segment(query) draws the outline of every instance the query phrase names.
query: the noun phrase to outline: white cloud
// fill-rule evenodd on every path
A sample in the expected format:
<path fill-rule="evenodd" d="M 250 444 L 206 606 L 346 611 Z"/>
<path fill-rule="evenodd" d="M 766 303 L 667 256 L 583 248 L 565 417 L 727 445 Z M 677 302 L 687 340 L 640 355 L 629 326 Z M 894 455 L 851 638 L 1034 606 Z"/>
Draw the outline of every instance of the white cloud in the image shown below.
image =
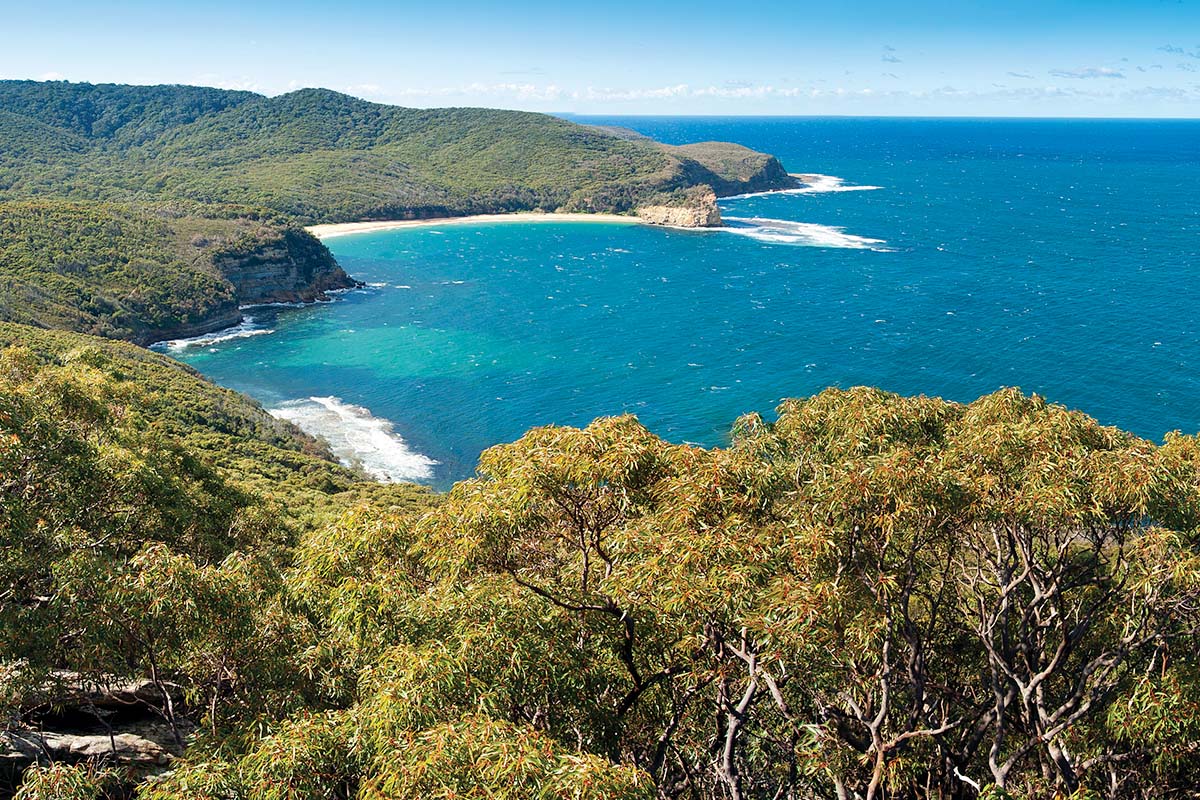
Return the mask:
<path fill-rule="evenodd" d="M 388 96 L 400 98 L 418 98 L 487 97 L 547 102 L 558 101 L 630 102 L 650 100 L 672 100 L 693 98 L 748 99 L 779 98 L 792 98 L 805 95 L 807 90 L 795 87 L 760 86 L 739 82 L 731 82 L 721 86 L 692 86 L 684 83 L 654 87 L 602 87 L 590 86 L 584 89 L 568 89 L 555 85 L 541 85 L 529 83 L 475 83 L 452 87 L 408 88 L 385 92 Z"/>
<path fill-rule="evenodd" d="M 491 83 L 476 82 L 459 86 L 437 87 L 411 87 L 385 92 L 388 96 L 412 99 L 417 98 L 489 97 L 513 98 L 523 100 L 553 101 L 562 98 L 568 94 L 555 85 L 542 86 L 530 83 L 515 83 L 511 82 Z"/>
<path fill-rule="evenodd" d="M 62 73 L 55 71 L 49 71 L 38 76 L 38 80 L 43 81 L 61 81 L 66 79 Z"/>
<path fill-rule="evenodd" d="M 215 73 L 205 73 L 188 82 L 198 85 L 207 86 L 223 89 L 260 92 L 264 90 L 258 81 L 248 76 L 232 77 L 222 75 Z"/>
<path fill-rule="evenodd" d="M 343 91 L 348 94 L 362 97 L 369 96 L 376 96 L 384 93 L 383 88 L 377 84 L 371 83 L 363 83 L 359 84 L 355 84 L 344 87 Z"/>
<path fill-rule="evenodd" d="M 741 109 L 774 108 L 778 113 L 868 109 L 882 106 L 903 112 L 935 107 L 1003 109 L 1012 108 L 1059 110 L 1095 107 L 1117 108 L 1126 103 L 1180 106 L 1196 102 L 1200 90 L 1126 86 L 1125 81 L 1076 80 L 1083 70 L 1069 71 L 1069 80 L 1039 86 L 1031 82 L 1023 85 L 986 84 L 978 87 L 934 86 L 923 88 L 895 88 L 897 79 L 887 72 L 876 86 L 821 86 L 817 81 L 804 86 L 760 85 L 731 82 L 721 85 L 693 85 L 685 83 L 636 87 L 591 86 L 580 89 L 551 84 L 512 82 L 479 82 L 454 86 L 382 90 L 383 100 L 433 106 L 475 103 L 500 107 L 547 107 L 565 111 L 576 105 L 596 111 L 646 108 L 698 110 L 724 108 L 735 114 Z"/>
<path fill-rule="evenodd" d="M 689 96 L 693 90 L 686 84 L 676 84 L 678 85 L 650 88 L 626 89 L 600 88 L 590 87 L 584 92 L 573 94 L 574 99 L 600 100 L 611 101 L 629 101 L 651 99 L 669 99 Z"/>
<path fill-rule="evenodd" d="M 1112 68 L 1104 67 L 1086 67 L 1073 70 L 1054 69 L 1049 71 L 1050 76 L 1077 79 L 1095 79 L 1099 78 L 1122 79 L 1126 77 L 1121 71 Z"/>
<path fill-rule="evenodd" d="M 1200 59 L 1200 49 L 1190 51 L 1183 47 L 1170 45 L 1164 45 L 1157 48 L 1158 51 L 1164 52 L 1177 55 L 1181 55 L 1195 59 Z"/>

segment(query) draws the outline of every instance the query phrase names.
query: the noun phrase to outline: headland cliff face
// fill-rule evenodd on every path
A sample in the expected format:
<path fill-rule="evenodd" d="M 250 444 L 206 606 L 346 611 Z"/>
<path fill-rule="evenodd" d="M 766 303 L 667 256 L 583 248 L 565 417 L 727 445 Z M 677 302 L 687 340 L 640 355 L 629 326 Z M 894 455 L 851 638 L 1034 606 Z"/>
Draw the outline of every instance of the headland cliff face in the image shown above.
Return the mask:
<path fill-rule="evenodd" d="M 662 202 L 640 206 L 635 210 L 638 217 L 651 224 L 675 227 L 694 228 L 705 228 L 720 227 L 722 223 L 715 192 L 707 186 L 703 186 L 664 196 Z"/>
<path fill-rule="evenodd" d="M 273 230 L 261 238 L 239 244 L 214 255 L 213 262 L 220 274 L 234 286 L 238 303 L 242 305 L 305 302 L 324 299 L 328 291 L 355 287 L 358 283 L 343 271 L 326 247 L 305 231 L 295 229 Z"/>
<path fill-rule="evenodd" d="M 360 285 L 341 268 L 326 247 L 305 231 L 295 228 L 270 228 L 257 234 L 217 248 L 208 256 L 211 267 L 229 287 L 216 302 L 209 303 L 199 318 L 186 319 L 175 325 L 142 328 L 129 338 L 137 344 L 146 345 L 159 341 L 194 337 L 231 327 L 243 321 L 242 306 L 277 303 L 305 303 L 328 299 L 328 291 L 350 288 Z"/>

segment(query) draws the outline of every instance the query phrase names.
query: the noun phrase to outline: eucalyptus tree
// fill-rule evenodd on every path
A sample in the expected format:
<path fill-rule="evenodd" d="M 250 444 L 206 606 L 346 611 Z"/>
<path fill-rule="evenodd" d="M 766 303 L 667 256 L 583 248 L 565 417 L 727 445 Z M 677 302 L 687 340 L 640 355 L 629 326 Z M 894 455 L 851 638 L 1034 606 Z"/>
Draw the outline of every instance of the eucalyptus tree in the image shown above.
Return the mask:
<path fill-rule="evenodd" d="M 729 447 L 708 449 L 664 443 L 629 416 L 598 420 L 584 429 L 545 427 L 484 453 L 477 474 L 419 515 L 381 495 L 289 549 L 262 507 L 230 491 L 182 450 L 148 448 L 149 434 L 109 424 L 118 407 L 108 386 L 80 369 L 28 391 L 0 395 L 9 542 L 28 541 L 5 556 L 0 622 L 7 642 L 26 642 L 41 664 L 70 663 L 96 676 L 126 669 L 188 684 L 188 704 L 209 723 L 176 769 L 138 789 L 145 800 L 327 797 L 331 800 L 442 797 L 793 798 L 1190 797 L 1200 774 L 1200 441 L 1177 435 L 1158 446 L 1008 389 L 967 405 L 856 388 L 783 403 L 770 423 L 754 414 L 737 421 Z M 61 785 L 80 795 L 100 786 L 107 774 L 58 768 L 32 773 L 27 798 Z M 133 495 L 144 510 L 127 519 L 111 512 Z M 52 487 L 61 501 L 43 503 L 29 487 Z"/>
<path fill-rule="evenodd" d="M 1162 449 L 1042 401 L 1005 390 L 968 406 L 860 389 L 784 403 L 774 424 L 752 416 L 739 422 L 731 449 L 712 451 L 665 445 L 628 418 L 599 421 L 583 431 L 550 427 L 484 455 L 479 478 L 461 485 L 423 527 L 427 563 L 460 581 L 502 575 L 544 606 L 594 628 L 559 642 L 547 672 L 571 665 L 573 651 L 615 665 L 607 730 L 581 733 L 580 744 L 648 770 L 664 795 L 886 797 L 973 796 L 989 787 L 1028 796 L 1147 784 L 1129 764 L 1154 758 L 1125 735 L 1115 710 L 1171 652 L 1173 667 L 1190 665 L 1196 595 L 1194 446 L 1184 438 Z"/>

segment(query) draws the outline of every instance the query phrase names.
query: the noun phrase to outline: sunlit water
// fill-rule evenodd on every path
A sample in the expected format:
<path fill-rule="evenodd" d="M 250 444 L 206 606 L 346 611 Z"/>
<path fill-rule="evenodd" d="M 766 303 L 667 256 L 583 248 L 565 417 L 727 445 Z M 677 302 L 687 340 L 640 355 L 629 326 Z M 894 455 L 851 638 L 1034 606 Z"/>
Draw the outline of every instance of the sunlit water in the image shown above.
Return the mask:
<path fill-rule="evenodd" d="M 967 401 L 1003 386 L 1018 386 L 1154 439 L 1173 429 L 1200 430 L 1200 315 L 1195 290 L 1200 251 L 1200 122 L 695 119 L 610 119 L 669 142 L 726 139 L 778 154 L 790 171 L 826 175 L 811 190 L 731 199 L 721 203 L 730 230 L 694 233 L 627 224 L 565 223 L 451 225 L 337 237 L 327 242 L 346 270 L 371 286 L 301 309 L 252 309 L 249 325 L 170 352 L 222 384 L 241 390 L 331 442 L 336 451 L 383 477 L 416 479 L 442 486 L 471 473 L 481 450 L 544 423 L 583 425 L 596 416 L 631 412 L 666 439 L 720 445 L 738 414 L 770 411 L 780 399 L 858 383 Z"/>

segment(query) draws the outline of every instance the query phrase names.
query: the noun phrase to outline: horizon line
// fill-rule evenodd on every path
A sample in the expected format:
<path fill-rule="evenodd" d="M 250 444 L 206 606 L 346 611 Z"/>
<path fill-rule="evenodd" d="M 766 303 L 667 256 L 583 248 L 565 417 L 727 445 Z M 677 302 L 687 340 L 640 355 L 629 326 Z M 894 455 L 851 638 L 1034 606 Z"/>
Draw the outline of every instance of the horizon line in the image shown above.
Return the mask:
<path fill-rule="evenodd" d="M 1149 116 L 1129 115 L 978 114 L 928 114 L 906 113 L 828 114 L 796 113 L 729 113 L 725 112 L 691 113 L 621 112 L 599 111 L 535 111 L 499 105 L 406 105 L 393 101 L 383 102 L 346 91 L 319 86 L 305 86 L 274 94 L 251 89 L 239 89 L 196 83 L 173 82 L 159 83 L 124 83 L 107 81 L 73 80 L 68 78 L 0 77 L 0 82 L 58 83 L 95 86 L 176 87 L 208 88 L 223 91 L 253 94 L 270 99 L 308 90 L 328 91 L 368 103 L 395 107 L 428 110 L 462 108 L 472 108 L 542 114 L 559 117 L 589 117 L 711 119 L 861 119 L 956 120 L 1073 121 L 1166 121 L 1190 122 L 1200 121 L 1200 113 L 1188 116 L 1180 115 Z"/>
<path fill-rule="evenodd" d="M 679 114 L 585 112 L 530 112 L 543 113 L 561 117 L 576 116 L 580 117 L 591 116 L 640 118 L 652 117 L 659 118 L 687 118 L 696 119 L 717 118 L 742 119 L 873 119 L 944 120 L 1018 120 L 1041 121 L 1162 121 L 1200 122 L 1200 114 L 1193 116 L 1096 116 L 1074 115 L 1061 116 L 1047 115 L 946 115 L 912 114 L 775 114 L 768 113 L 750 114 L 699 113 Z M 497 110 L 520 110 L 500 107 L 477 106 Z M 447 108 L 430 106 L 421 108 Z"/>

